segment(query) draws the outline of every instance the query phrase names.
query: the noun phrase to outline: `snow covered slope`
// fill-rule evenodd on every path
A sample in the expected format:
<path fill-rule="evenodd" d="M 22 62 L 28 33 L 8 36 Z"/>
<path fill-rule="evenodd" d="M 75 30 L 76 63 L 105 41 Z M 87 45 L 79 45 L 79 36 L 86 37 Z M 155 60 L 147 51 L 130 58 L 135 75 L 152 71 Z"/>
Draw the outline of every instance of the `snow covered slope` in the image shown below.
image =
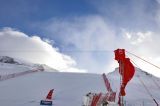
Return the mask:
<path fill-rule="evenodd" d="M 150 95 L 145 88 L 143 84 L 144 83 L 146 87 L 149 91 L 153 97 L 155 99 L 156 99 L 159 104 L 160 104 L 160 79 L 148 73 L 143 71 L 140 69 L 136 68 L 135 74 L 133 78 L 128 84 L 126 88 L 126 96 L 124 98 L 127 105 L 128 106 L 156 106 L 155 102 L 153 100 Z M 113 72 L 108 74 L 107 76 L 109 79 L 111 83 L 113 90 L 119 92 L 119 86 L 120 88 L 119 82 L 120 84 L 120 79 L 119 75 L 118 68 Z"/>
<path fill-rule="evenodd" d="M 6 75 L 10 74 L 15 73 L 26 71 L 39 68 L 43 68 L 45 72 L 46 71 L 50 71 L 57 72 L 57 70 L 53 69 L 46 65 L 42 64 L 36 64 L 25 62 L 21 60 L 17 60 L 7 56 L 0 56 L 0 75 Z"/>
<path fill-rule="evenodd" d="M 3 106 L 39 106 L 39 100 L 44 99 L 50 89 L 54 88 L 55 90 L 54 99 L 55 99 L 53 103 L 55 106 L 81 106 L 82 102 L 82 99 L 85 94 L 91 91 L 92 92 L 105 92 L 105 88 L 103 82 L 103 81 L 100 75 L 88 74 L 81 74 L 69 73 L 49 72 L 37 72 L 39 73 L 29 74 L 25 76 L 19 77 L 13 79 L 0 82 L 0 95 L 1 93 L 0 100 L 0 105 Z"/>
<path fill-rule="evenodd" d="M 45 97 L 50 89 L 55 89 L 54 95 L 53 106 L 81 106 L 83 97 L 86 93 L 91 92 L 95 92 L 99 93 L 100 92 L 104 93 L 106 92 L 106 88 L 105 88 L 102 76 L 98 74 L 76 73 L 49 72 L 52 71 L 57 71 L 46 67 L 45 66 L 45 70 L 46 71 L 33 73 L 6 80 L 2 81 L 0 81 L 0 106 L 40 106 L 39 104 L 40 100 L 45 99 Z M 134 78 L 130 81 L 126 88 L 126 92 L 127 94 L 125 98 L 125 99 L 127 106 L 144 106 L 156 106 L 155 104 L 146 91 L 143 86 L 140 82 L 138 77 L 137 76 L 139 75 L 155 99 L 159 102 L 160 98 L 160 89 L 153 81 L 153 80 L 160 84 L 160 79 L 157 78 L 153 76 L 138 69 L 136 69 L 136 73 Z M 0 62 L 0 73 L 1 75 L 13 73 L 26 71 L 30 69 L 36 68 L 35 65 L 17 64 L 4 63 Z M 119 74 L 117 69 L 113 72 L 108 74 L 107 76 L 109 79 L 111 83 L 112 87 L 113 90 L 119 92 Z"/>
<path fill-rule="evenodd" d="M 44 67 L 44 71 L 42 72 L 31 73 L 14 78 L 2 81 L 0 81 L 0 95 L 1 93 L 0 100 L 0 106 L 39 106 L 40 102 L 40 100 L 45 99 L 45 98 L 47 94 L 50 89 L 55 89 L 53 104 L 56 106 L 81 106 L 83 97 L 86 93 L 91 92 L 105 92 L 105 87 L 103 83 L 103 78 L 102 80 L 101 75 L 93 74 L 63 73 L 57 72 L 57 70 L 52 69 L 45 65 L 40 65 Z M 30 64 L 26 63 L 20 64 L 20 62 L 13 63 L 7 62 L 2 61 L 1 63 L 0 61 L 0 73 L 2 76 L 10 74 L 22 72 L 33 69 L 38 68 L 39 65 Z"/>

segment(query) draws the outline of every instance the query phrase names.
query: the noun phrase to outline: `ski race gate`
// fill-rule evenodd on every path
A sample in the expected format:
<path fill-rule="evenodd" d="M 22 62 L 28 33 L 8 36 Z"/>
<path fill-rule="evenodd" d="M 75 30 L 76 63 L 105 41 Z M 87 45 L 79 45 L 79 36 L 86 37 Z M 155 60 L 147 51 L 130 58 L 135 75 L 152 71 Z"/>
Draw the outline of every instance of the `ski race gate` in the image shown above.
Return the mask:
<path fill-rule="evenodd" d="M 83 102 L 83 106 L 124 106 L 123 101 L 123 96 L 125 96 L 126 95 L 125 90 L 125 88 L 127 84 L 132 78 L 134 74 L 135 70 L 134 71 L 134 67 L 130 61 L 130 59 L 125 57 L 125 50 L 123 49 L 118 49 L 114 51 L 115 53 L 115 60 L 117 60 L 119 64 L 119 72 L 121 76 L 120 86 L 119 99 L 117 104 L 115 100 L 116 98 L 116 91 L 115 93 L 112 89 L 109 81 L 105 74 L 102 74 L 102 75 L 104 82 L 105 85 L 107 90 L 107 93 L 104 94 L 100 93 L 91 93 L 91 92 L 85 95 Z"/>
<path fill-rule="evenodd" d="M 125 88 L 129 81 L 133 78 L 135 71 L 135 69 L 132 63 L 131 63 L 131 60 L 134 64 L 138 67 L 132 60 L 129 59 L 131 58 L 126 58 L 125 52 L 126 54 L 126 52 L 131 55 L 159 69 L 160 69 L 160 67 L 159 67 L 148 61 L 147 61 L 140 57 L 130 52 L 126 51 L 124 50 L 126 49 L 118 49 L 114 51 L 115 55 L 115 59 L 119 64 L 120 83 L 119 93 L 113 91 L 111 87 L 110 83 L 105 74 L 102 74 L 103 79 L 107 90 L 107 93 L 104 94 L 100 93 L 92 93 L 90 92 L 85 95 L 83 101 L 83 106 L 125 106 L 124 99 L 125 94 L 126 96 Z M 153 96 L 150 91 L 147 87 L 143 81 L 139 76 L 138 78 L 140 82 L 145 89 L 148 94 L 152 100 L 155 104 L 155 106 L 160 106 L 156 99 Z M 159 88 L 159 85 L 154 81 L 154 82 Z M 116 94 L 118 95 L 117 98 L 118 101 L 116 101 Z"/>

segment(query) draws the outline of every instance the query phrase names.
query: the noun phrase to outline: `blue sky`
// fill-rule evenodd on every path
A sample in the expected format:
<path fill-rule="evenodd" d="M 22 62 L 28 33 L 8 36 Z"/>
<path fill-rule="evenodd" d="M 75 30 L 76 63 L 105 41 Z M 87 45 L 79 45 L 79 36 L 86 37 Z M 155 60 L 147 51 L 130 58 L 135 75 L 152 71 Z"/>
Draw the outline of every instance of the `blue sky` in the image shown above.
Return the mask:
<path fill-rule="evenodd" d="M 0 3 L 0 8 L 1 18 L 0 16 L 1 24 L 0 22 L 1 27 L 7 26 L 12 27 L 18 28 L 19 29 L 26 30 L 26 32 L 33 33 L 29 28 L 32 23 L 41 22 L 43 22 L 50 19 L 54 17 L 59 18 L 61 18 L 71 16 L 78 16 L 85 15 L 91 13 L 95 13 L 95 11 L 93 7 L 85 0 L 44 0 L 46 1 L 42 0 L 1 0 Z"/>
<path fill-rule="evenodd" d="M 160 57 L 159 55 L 160 51 L 158 46 L 160 37 L 159 38 L 160 30 L 160 0 L 0 0 L 0 28 L 4 34 L 9 30 L 9 34 L 15 31 L 25 33 L 28 37 L 37 36 L 42 40 L 48 43 L 58 50 L 59 53 L 64 54 L 70 57 L 75 61 L 76 65 L 75 67 L 87 70 L 87 72 L 97 73 L 108 72 L 112 71 L 117 65 L 114 60 L 114 56 L 113 51 L 117 48 L 124 48 L 151 61 L 156 64 L 160 66 Z M 147 65 L 141 65 L 142 69 L 152 73 L 151 71 L 151 67 Z M 144 64 L 139 61 L 135 59 L 138 64 Z M 3 27 L 10 27 L 7 30 Z M 157 74 L 155 71 L 153 74 Z"/>
<path fill-rule="evenodd" d="M 1 0 L 0 3 L 0 15 L 1 13 L 0 21 L 1 19 L 0 27 L 12 27 L 17 28 L 24 31 L 28 33 L 39 33 L 39 31 L 32 30 L 31 26 L 36 23 L 41 23 L 49 20 L 55 18 L 59 18 L 63 19 L 73 17 L 78 17 L 90 15 L 98 15 L 102 16 L 106 20 L 108 20 L 110 24 L 115 26 L 122 27 L 127 27 L 136 29 L 136 27 L 140 27 L 144 30 L 148 29 L 152 29 L 156 24 L 152 19 L 152 16 L 156 14 L 156 11 L 159 6 L 159 5 L 156 0 L 103 0 L 44 0 L 10 0 Z M 146 27 L 146 23 L 149 24 L 154 24 L 152 25 L 147 25 Z M 142 13 L 145 12 L 145 14 Z M 145 18 L 144 20 L 142 19 Z"/>

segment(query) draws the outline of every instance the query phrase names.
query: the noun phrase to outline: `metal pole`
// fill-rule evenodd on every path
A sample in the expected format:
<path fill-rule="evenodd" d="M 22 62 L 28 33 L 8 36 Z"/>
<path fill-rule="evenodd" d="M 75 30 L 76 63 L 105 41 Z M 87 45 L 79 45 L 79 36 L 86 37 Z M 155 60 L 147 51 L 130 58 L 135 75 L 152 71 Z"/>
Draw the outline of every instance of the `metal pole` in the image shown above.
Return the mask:
<path fill-rule="evenodd" d="M 123 77 L 124 73 L 124 66 L 122 61 L 119 61 L 119 71 L 121 72 L 120 83 L 120 90 L 122 85 L 123 87 L 123 81 L 122 83 L 123 79 L 124 75 Z M 124 99 L 122 95 L 120 93 L 120 106 L 124 106 Z"/>

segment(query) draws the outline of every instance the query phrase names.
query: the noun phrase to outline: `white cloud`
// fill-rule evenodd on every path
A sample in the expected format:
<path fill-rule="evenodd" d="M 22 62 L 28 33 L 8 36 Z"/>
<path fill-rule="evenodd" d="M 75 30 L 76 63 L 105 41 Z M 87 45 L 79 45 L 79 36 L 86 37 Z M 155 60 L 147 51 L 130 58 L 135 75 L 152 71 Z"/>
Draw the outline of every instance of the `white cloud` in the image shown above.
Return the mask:
<path fill-rule="evenodd" d="M 89 50 L 96 50 L 94 49 L 104 50 L 110 48 L 110 45 L 114 45 L 112 41 L 115 39 L 115 31 L 106 24 L 105 20 L 101 16 L 97 15 L 89 16 L 79 17 L 75 17 L 71 19 L 67 19 L 62 21 L 60 18 L 60 20 L 54 19 L 48 22 L 45 27 L 46 31 L 50 33 L 52 35 L 56 35 L 57 38 L 58 36 L 61 40 L 64 39 L 63 42 L 65 44 L 69 44 L 67 43 L 74 44 L 78 49 Z M 103 44 L 106 43 L 106 44 L 104 47 Z"/>
<path fill-rule="evenodd" d="M 36 63 L 45 64 L 49 66 L 58 70 L 70 71 L 75 72 L 83 72 L 87 70 L 83 70 L 76 68 L 76 62 L 70 56 L 63 54 L 58 51 L 58 48 L 56 48 L 51 45 L 50 46 L 51 41 L 47 39 L 43 40 L 40 37 L 36 36 L 29 36 L 24 33 L 14 29 L 10 28 L 4 28 L 0 30 L 0 55 L 5 55 L 25 60 L 29 62 Z M 73 70 L 70 70 L 68 69 L 72 69 Z M 67 69 L 67 70 L 63 70 L 66 69 Z"/>
<path fill-rule="evenodd" d="M 160 45 L 159 41 L 160 37 L 158 36 L 158 32 L 154 32 L 149 30 L 147 31 L 128 31 L 127 29 L 123 28 L 123 30 L 117 30 L 117 28 L 109 26 L 111 25 L 105 21 L 103 17 L 99 16 L 95 16 L 93 15 L 91 16 L 76 17 L 69 19 L 63 20 L 53 20 L 46 24 L 46 32 L 56 36 L 64 43 L 64 47 L 70 50 L 69 46 L 67 45 L 73 45 L 73 49 L 72 47 L 71 50 L 75 51 L 70 53 L 77 61 L 79 65 L 79 67 L 82 67 L 88 69 L 90 73 L 91 72 L 95 73 L 110 72 L 117 66 L 116 62 L 114 59 L 114 54 L 113 50 L 117 49 L 118 48 L 123 48 L 136 54 L 146 59 L 155 64 L 160 65 L 160 63 L 156 60 L 159 56 L 160 52 L 159 45 Z M 160 71 L 157 71 L 157 69 L 145 63 L 140 60 L 133 57 L 133 56 L 129 55 L 141 68 L 155 75 L 159 75 L 160 77 Z M 76 50 L 81 50 L 83 51 L 77 53 Z M 83 52 L 84 51 L 90 51 L 88 52 Z M 151 70 L 154 69 L 155 71 Z"/>
<path fill-rule="evenodd" d="M 131 39 L 127 39 L 126 42 L 128 42 L 128 45 L 124 46 L 125 47 L 131 46 L 130 50 L 128 50 L 135 54 L 144 59 L 158 66 L 160 66 L 160 62 L 159 60 L 160 56 L 159 55 L 160 51 L 159 47 L 160 43 L 159 41 L 160 37 L 158 32 L 156 32 L 158 33 L 149 31 L 143 32 L 133 32 L 125 31 L 127 32 L 123 33 L 124 35 L 129 33 L 132 36 Z M 134 62 L 136 62 L 136 63 L 138 66 L 139 67 L 150 73 L 151 73 L 157 76 L 160 76 L 160 70 L 153 66 L 133 56 L 129 54 L 129 55 Z"/>
<path fill-rule="evenodd" d="M 97 73 L 108 72 L 112 71 L 117 65 L 115 63 L 113 50 L 119 48 L 123 48 L 136 54 L 154 63 L 155 64 L 160 65 L 159 61 L 156 60 L 159 58 L 160 51 L 159 46 L 160 45 L 159 41 L 160 37 L 159 38 L 160 32 L 159 33 L 160 23 L 160 14 L 159 16 L 160 11 L 158 10 L 160 7 L 158 3 L 154 0 L 127 0 L 123 2 L 119 1 L 109 0 L 102 0 L 98 1 L 94 0 L 89 0 L 89 3 L 96 8 L 98 15 L 86 15 L 75 17 L 56 18 L 52 19 L 47 22 L 40 25 L 42 30 L 49 36 L 57 39 L 61 43 L 61 47 L 63 52 L 67 51 L 74 51 L 66 53 L 71 54 L 74 59 L 78 62 L 78 66 L 88 69 L 90 73 L 91 72 Z M 139 59 L 135 59 L 136 62 L 146 70 L 150 72 L 155 74 L 155 76 L 158 72 L 160 77 L 160 72 L 156 71 L 152 72 L 150 66 L 147 64 L 142 63 Z M 159 27 L 156 25 L 159 24 Z"/>
<path fill-rule="evenodd" d="M 138 44 L 143 43 L 148 42 L 148 43 L 152 41 L 153 32 L 149 31 L 145 32 L 131 32 L 123 30 L 123 36 L 129 41 L 130 41 L 131 44 L 136 45 L 140 45 Z"/>
<path fill-rule="evenodd" d="M 107 25 L 105 21 L 102 17 L 97 15 L 98 16 L 73 17 L 75 18 L 69 19 L 63 20 L 63 22 L 60 18 L 60 20 L 54 19 L 50 21 L 46 24 L 45 25 L 46 32 L 47 32 L 51 35 L 56 35 L 56 37 L 58 37 L 64 45 L 64 47 L 63 49 L 67 51 L 74 51 L 70 53 L 77 60 L 80 66 L 81 67 L 86 68 L 92 72 L 97 73 L 97 71 L 102 72 L 104 72 L 106 66 L 103 65 L 108 63 L 107 62 L 107 61 L 103 59 L 109 59 L 114 57 L 109 57 L 110 55 L 111 54 L 107 55 L 105 51 L 104 53 L 103 50 L 109 50 L 109 52 L 113 52 L 114 49 L 117 43 L 115 43 L 116 38 L 115 31 L 114 31 Z M 98 61 L 99 56 L 100 57 L 102 61 L 100 62 Z M 107 70 L 113 70 L 114 69 L 112 66 L 112 69 L 110 68 Z M 70 45 L 73 45 L 73 49 L 72 46 L 70 49 Z M 100 64 L 104 64 L 102 65 L 100 67 Z M 104 56 L 102 59 L 102 55 Z M 77 49 L 79 52 L 76 51 Z M 92 51 L 94 52 L 89 52 Z M 98 52 L 101 51 L 103 52 Z"/>
<path fill-rule="evenodd" d="M 98 13 L 111 23 L 111 25 L 115 26 L 116 27 L 123 27 L 128 28 L 132 30 L 139 30 L 139 29 L 143 30 L 155 28 L 156 25 L 152 26 L 154 24 L 156 24 L 154 19 L 155 17 L 158 5 L 157 1 L 156 3 L 156 0 L 122 0 L 124 1 L 118 0 L 89 0 L 92 5 L 96 8 Z M 157 0 L 158 1 L 160 1 L 160 0 Z"/>

